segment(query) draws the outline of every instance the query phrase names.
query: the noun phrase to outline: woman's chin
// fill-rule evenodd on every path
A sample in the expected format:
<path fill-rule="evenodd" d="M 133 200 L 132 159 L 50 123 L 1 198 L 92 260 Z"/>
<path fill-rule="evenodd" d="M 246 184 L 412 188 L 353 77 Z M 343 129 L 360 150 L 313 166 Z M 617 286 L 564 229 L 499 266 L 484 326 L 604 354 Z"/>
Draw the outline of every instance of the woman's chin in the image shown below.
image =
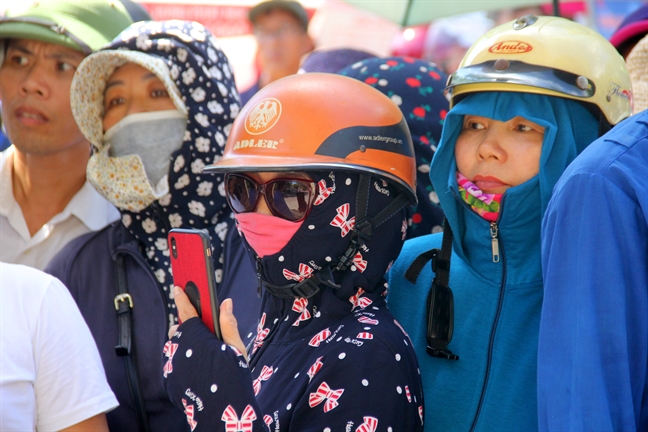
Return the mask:
<path fill-rule="evenodd" d="M 504 194 L 509 187 L 510 189 L 510 186 L 501 186 L 499 187 L 487 188 L 481 189 L 483 193 L 488 194 Z"/>

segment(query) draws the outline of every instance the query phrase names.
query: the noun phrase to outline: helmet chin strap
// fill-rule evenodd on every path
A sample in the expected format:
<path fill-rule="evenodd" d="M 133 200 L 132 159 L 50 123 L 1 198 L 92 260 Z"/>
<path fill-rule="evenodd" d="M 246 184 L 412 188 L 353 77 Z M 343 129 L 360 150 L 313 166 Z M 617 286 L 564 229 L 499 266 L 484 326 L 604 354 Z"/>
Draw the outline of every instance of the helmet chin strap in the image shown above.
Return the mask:
<path fill-rule="evenodd" d="M 334 289 L 341 289 L 340 285 L 335 282 L 333 272 L 344 272 L 353 264 L 353 259 L 358 252 L 371 237 L 375 229 L 395 215 L 408 203 L 409 199 L 405 193 L 400 192 L 392 202 L 384 208 L 374 217 L 368 217 L 367 213 L 371 183 L 371 175 L 360 174 L 356 195 L 356 223 L 352 231 L 352 235 L 350 244 L 344 253 L 338 257 L 337 263 L 331 263 L 301 282 L 282 285 L 274 285 L 263 278 L 260 262 L 257 258 L 257 275 L 260 285 L 264 286 L 272 295 L 282 298 L 292 298 L 297 297 L 310 298 L 320 290 L 319 285 L 322 284 Z"/>

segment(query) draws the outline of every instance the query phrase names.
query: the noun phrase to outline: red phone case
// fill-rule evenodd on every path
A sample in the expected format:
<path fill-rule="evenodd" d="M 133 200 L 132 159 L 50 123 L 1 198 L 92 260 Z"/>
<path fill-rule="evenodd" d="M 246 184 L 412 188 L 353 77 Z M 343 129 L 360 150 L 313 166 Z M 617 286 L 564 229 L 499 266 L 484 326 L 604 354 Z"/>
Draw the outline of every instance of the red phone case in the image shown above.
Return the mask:
<path fill-rule="evenodd" d="M 217 297 L 211 253 L 211 243 L 208 234 L 203 231 L 192 229 L 173 229 L 169 231 L 168 240 L 170 249 L 172 273 L 175 285 L 181 287 L 190 298 L 205 325 L 220 339 L 222 339 L 219 324 L 219 303 Z"/>

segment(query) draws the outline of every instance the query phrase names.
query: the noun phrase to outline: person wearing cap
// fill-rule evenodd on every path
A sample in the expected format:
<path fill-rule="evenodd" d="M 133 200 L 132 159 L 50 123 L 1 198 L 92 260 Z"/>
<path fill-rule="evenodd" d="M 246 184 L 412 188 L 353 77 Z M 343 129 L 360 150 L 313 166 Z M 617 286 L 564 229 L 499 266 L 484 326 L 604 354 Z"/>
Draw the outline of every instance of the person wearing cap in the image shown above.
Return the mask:
<path fill-rule="evenodd" d="M 420 378 L 412 343 L 386 307 L 384 274 L 403 244 L 407 227 L 405 207 L 415 203 L 416 168 L 411 138 L 401 110 L 385 95 L 355 79 L 331 73 L 306 73 L 285 77 L 266 86 L 245 105 L 232 127 L 222 158 L 203 172 L 225 176 L 225 192 L 250 259 L 254 262 L 263 300 L 256 337 L 247 350 L 238 337 L 231 299 L 224 299 L 219 310 L 223 342 L 207 329 L 181 289 L 175 289 L 175 299 L 182 325 L 171 329 L 165 351 L 168 362 L 165 386 L 173 403 L 185 412 L 194 432 L 205 431 L 421 431 L 424 418 Z"/>
<path fill-rule="evenodd" d="M 489 18 L 485 12 L 473 12 L 471 13 L 436 19 L 428 28 L 423 46 L 422 58 L 433 62 L 440 66 L 446 73 L 450 74 L 456 70 L 465 54 L 474 42 L 486 32 L 494 27 L 493 20 Z"/>
<path fill-rule="evenodd" d="M 166 361 L 162 356 L 168 329 L 177 322 L 177 312 L 173 299 L 174 280 L 170 261 L 169 231 L 174 228 L 204 230 L 210 237 L 209 252 L 213 258 L 214 277 L 220 298 L 232 297 L 237 303 L 243 337 L 255 333 L 260 305 L 256 292 L 257 280 L 249 260 L 244 274 L 233 283 L 224 272 L 233 257 L 223 254 L 227 231 L 238 237 L 224 194 L 223 176 L 202 175 L 202 168 L 218 160 L 240 106 L 232 70 L 215 37 L 200 23 L 173 20 L 138 22 L 129 27 L 105 47 L 89 56 L 79 65 L 71 86 L 72 112 L 80 130 L 94 148 L 86 169 L 88 180 L 97 191 L 118 208 L 122 219 L 101 230 L 74 239 L 52 259 L 46 271 L 63 281 L 78 303 L 98 346 L 108 380 L 120 403 L 119 407 L 106 416 L 113 431 L 189 431 L 185 414 L 173 406 L 162 385 Z"/>
<path fill-rule="evenodd" d="M 635 11 L 625 17 L 619 26 L 610 38 L 610 43 L 615 46 L 625 59 L 626 59 L 633 48 L 644 36 L 648 34 L 648 4 L 640 7 Z"/>
<path fill-rule="evenodd" d="M 107 43 L 133 22 L 121 2 L 98 0 L 89 2 L 66 1 L 24 2 L 9 9 L 0 20 L 0 40 L 4 53 L 0 74 L 0 98 L 2 102 L 2 117 L 8 137 L 14 145 L 0 154 L 0 175 L 2 179 L 0 199 L 0 260 L 43 269 L 53 256 L 70 240 L 82 234 L 101 229 L 119 217 L 116 209 L 98 194 L 86 180 L 86 169 L 91 147 L 76 125 L 70 109 L 69 90 L 75 70 L 84 57 Z"/>
<path fill-rule="evenodd" d="M 490 30 L 474 43 L 447 82 L 451 108 L 444 120 L 442 135 L 430 168 L 430 177 L 446 217 L 443 233 L 408 240 L 389 273 L 388 306 L 409 334 L 419 359 L 424 390 L 426 414 L 431 420 L 425 430 L 481 431 L 532 431 L 547 423 L 545 407 L 559 398 L 568 401 L 568 380 L 544 393 L 541 381 L 548 379 L 554 365 L 570 352 L 568 344 L 555 344 L 557 334 L 571 334 L 563 327 L 554 327 L 546 342 L 549 356 L 538 361 L 538 335 L 544 288 L 541 255 L 541 222 L 556 183 L 571 161 L 602 133 L 631 115 L 630 80 L 622 57 L 604 37 L 585 26 L 563 18 L 528 15 Z M 584 196 L 565 195 L 566 205 L 574 209 L 573 200 L 590 199 L 594 206 L 583 204 L 577 209 L 592 215 L 593 224 L 586 229 L 599 233 L 601 228 L 595 227 L 601 195 L 594 192 Z M 602 262 L 574 269 L 560 253 L 555 259 L 564 260 L 566 285 Z M 551 423 L 551 430 L 568 429 L 568 423 Z M 570 227 L 576 238 L 583 230 L 576 223 Z M 592 415 L 578 405 L 573 407 L 583 416 Z M 589 252 L 593 255 L 609 255 L 601 249 Z M 538 378 L 538 365 L 547 372 Z M 545 249 L 553 254 L 555 249 L 547 243 Z M 573 305 L 565 313 L 573 312 L 577 306 Z"/>
<path fill-rule="evenodd" d="M 298 1 L 288 0 L 270 0 L 258 4 L 249 10 L 249 19 L 252 24 L 258 47 L 257 55 L 260 72 L 257 82 L 250 88 L 241 93 L 241 101 L 244 105 L 253 95 L 266 85 L 276 80 L 298 72 L 302 57 L 314 49 L 314 44 L 308 33 L 308 16 L 306 11 Z"/>
<path fill-rule="evenodd" d="M 539 394 L 546 402 L 540 406 L 541 430 L 648 430 L 648 265 L 648 35 L 632 49 L 626 60 L 633 90 L 635 114 L 590 145 L 569 167 L 556 186 L 543 223 L 543 265 L 545 281 L 545 294 L 540 326 L 538 373 Z"/>

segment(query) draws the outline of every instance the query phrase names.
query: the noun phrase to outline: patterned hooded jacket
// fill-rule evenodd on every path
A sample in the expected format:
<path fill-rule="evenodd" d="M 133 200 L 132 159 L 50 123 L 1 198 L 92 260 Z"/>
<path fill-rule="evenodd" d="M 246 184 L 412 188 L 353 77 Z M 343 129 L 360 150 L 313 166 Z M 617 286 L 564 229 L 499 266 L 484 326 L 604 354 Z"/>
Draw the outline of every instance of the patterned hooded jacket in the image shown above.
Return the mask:
<path fill-rule="evenodd" d="M 239 110 L 239 99 L 230 67 L 215 38 L 201 24 L 181 21 L 154 22 L 150 21 L 133 24 L 102 50 L 87 58 L 79 67 L 72 86 L 71 101 L 74 115 L 81 130 L 92 144 L 94 152 L 88 167 L 88 177 L 98 191 L 118 206 L 122 216 L 121 221 L 98 233 L 84 236 L 70 243 L 49 265 L 48 271 L 61 279 L 71 291 L 92 331 L 100 351 L 109 382 L 121 405 L 107 416 L 112 430 L 133 430 L 137 425 L 123 359 L 116 356 L 114 347 L 118 339 L 118 323 L 114 303 L 117 284 L 113 259 L 119 255 L 124 256 L 126 277 L 133 303 L 133 349 L 137 354 L 141 386 L 152 430 L 181 430 L 187 427 L 182 414 L 173 407 L 162 387 L 161 377 L 163 364 L 160 356 L 169 326 L 176 321 L 167 237 L 170 228 L 194 228 L 206 230 L 211 237 L 217 283 L 222 279 L 223 242 L 232 221 L 225 197 L 221 176 L 201 175 L 202 168 L 220 157 L 232 123 Z M 119 200 L 131 192 L 145 190 L 144 184 L 126 168 L 136 155 L 121 158 L 111 157 L 102 140 L 103 97 L 106 82 L 116 68 L 128 62 L 133 62 L 151 71 L 164 83 L 174 104 L 188 118 L 182 142 L 170 156 L 167 193 L 141 208 L 137 206 L 138 198 L 146 204 L 152 197 L 137 193 L 126 200 Z M 250 316 L 255 326 L 260 304 L 253 286 L 249 291 Z"/>
<path fill-rule="evenodd" d="M 385 307 L 386 286 L 383 275 L 400 250 L 406 233 L 405 209 L 391 215 L 353 258 L 353 264 L 346 271 L 332 271 L 333 281 L 328 284 L 320 282 L 316 293 L 310 297 L 296 296 L 278 297 L 264 289 L 262 311 L 255 340 L 248 348 L 249 364 L 238 351 L 215 338 L 198 319 L 190 319 L 183 323 L 165 347 L 166 360 L 165 384 L 173 402 L 184 410 L 192 430 L 227 431 L 421 431 L 423 420 L 423 400 L 417 362 L 409 338 Z M 360 174 L 342 171 L 308 173 L 318 185 L 318 195 L 309 214 L 289 241 L 279 252 L 257 259 L 257 270 L 263 283 L 277 286 L 310 278 L 330 264 L 336 264 L 349 245 L 356 217 L 356 192 L 359 187 Z M 399 192 L 394 185 L 372 176 L 367 188 L 368 216 L 375 216 L 391 202 Z"/>

